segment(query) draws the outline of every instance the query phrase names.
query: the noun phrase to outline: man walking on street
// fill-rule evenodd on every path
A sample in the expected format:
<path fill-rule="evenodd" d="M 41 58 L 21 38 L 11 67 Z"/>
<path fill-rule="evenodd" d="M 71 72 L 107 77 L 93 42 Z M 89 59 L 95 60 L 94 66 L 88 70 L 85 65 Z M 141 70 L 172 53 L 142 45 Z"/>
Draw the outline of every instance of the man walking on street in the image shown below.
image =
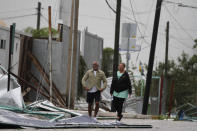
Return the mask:
<path fill-rule="evenodd" d="M 82 83 L 83 87 L 87 92 L 87 98 L 86 100 L 88 104 L 88 113 L 91 118 L 92 114 L 92 106 L 95 99 L 95 108 L 94 117 L 96 117 L 99 109 L 99 103 L 101 95 L 101 92 L 106 88 L 107 84 L 107 82 L 105 74 L 103 71 L 99 70 L 99 66 L 98 62 L 94 61 L 92 67 L 94 68 L 89 70 L 88 70 L 82 79 Z M 101 87 L 101 83 L 103 80 L 103 87 Z"/>

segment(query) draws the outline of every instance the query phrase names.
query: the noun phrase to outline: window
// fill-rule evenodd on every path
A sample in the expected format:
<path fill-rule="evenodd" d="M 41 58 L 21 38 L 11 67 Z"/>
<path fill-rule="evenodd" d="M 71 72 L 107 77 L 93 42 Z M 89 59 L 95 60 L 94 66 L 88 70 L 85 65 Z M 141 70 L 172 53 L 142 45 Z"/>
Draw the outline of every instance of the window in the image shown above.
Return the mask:
<path fill-rule="evenodd" d="M 0 49 L 5 49 L 6 47 L 6 40 L 1 40 L 0 43 Z"/>

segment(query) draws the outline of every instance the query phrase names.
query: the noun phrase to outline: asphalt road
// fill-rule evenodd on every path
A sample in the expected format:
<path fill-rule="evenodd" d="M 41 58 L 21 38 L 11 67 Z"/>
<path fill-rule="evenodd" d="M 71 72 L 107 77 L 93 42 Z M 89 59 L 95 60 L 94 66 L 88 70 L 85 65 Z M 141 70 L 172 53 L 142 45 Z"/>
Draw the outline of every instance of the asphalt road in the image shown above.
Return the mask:
<path fill-rule="evenodd" d="M 141 124 L 151 125 L 154 127 L 149 129 L 133 128 L 126 128 L 122 129 L 118 128 L 110 128 L 112 129 L 106 128 L 89 128 L 71 129 L 35 129 L 31 128 L 21 129 L 4 129 L 2 130 L 9 131 L 44 131 L 54 131 L 52 130 L 59 131 L 68 131 L 66 130 L 73 131 L 104 131 L 102 130 L 111 131 L 120 131 L 118 130 L 125 131 L 197 131 L 197 122 L 185 121 L 180 121 L 164 120 L 160 120 L 142 119 L 123 119 L 122 121 L 123 123 L 132 124 L 136 124 L 143 125 Z M 104 122 L 110 122 L 115 120 L 104 120 L 106 121 L 101 121 Z"/>

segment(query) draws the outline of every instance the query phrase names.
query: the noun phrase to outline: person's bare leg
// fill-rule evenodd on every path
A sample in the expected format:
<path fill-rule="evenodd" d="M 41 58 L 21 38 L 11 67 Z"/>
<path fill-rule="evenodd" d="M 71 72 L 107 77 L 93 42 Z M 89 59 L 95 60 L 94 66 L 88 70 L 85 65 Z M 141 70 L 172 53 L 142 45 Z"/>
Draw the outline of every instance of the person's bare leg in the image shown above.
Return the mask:
<path fill-rule="evenodd" d="M 95 108 L 94 117 L 96 117 L 99 110 L 99 102 L 95 102 Z"/>
<path fill-rule="evenodd" d="M 88 113 L 91 118 L 92 115 L 92 104 L 88 103 Z"/>

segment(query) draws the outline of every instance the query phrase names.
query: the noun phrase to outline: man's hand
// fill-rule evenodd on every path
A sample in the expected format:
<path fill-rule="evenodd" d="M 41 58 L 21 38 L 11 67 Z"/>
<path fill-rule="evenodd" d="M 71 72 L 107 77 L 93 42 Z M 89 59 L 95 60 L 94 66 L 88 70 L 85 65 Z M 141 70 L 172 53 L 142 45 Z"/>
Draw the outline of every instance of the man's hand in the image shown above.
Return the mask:
<path fill-rule="evenodd" d="M 91 90 L 89 88 L 85 87 L 83 88 L 87 91 Z"/>
<path fill-rule="evenodd" d="M 131 98 L 131 94 L 129 94 L 128 97 Z"/>
<path fill-rule="evenodd" d="M 101 92 L 106 88 L 102 88 L 98 90 L 100 91 Z"/>

